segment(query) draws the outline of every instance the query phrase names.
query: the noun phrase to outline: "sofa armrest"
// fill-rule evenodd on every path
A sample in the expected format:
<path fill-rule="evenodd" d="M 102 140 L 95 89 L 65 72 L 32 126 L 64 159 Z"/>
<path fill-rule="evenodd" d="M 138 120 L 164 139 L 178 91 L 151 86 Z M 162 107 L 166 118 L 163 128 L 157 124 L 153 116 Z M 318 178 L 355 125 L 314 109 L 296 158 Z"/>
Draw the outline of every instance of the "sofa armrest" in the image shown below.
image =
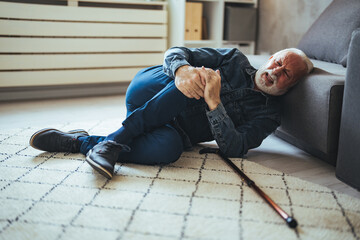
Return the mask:
<path fill-rule="evenodd" d="M 360 27 L 353 32 L 349 48 L 346 78 L 345 82 L 343 106 L 340 129 L 339 148 L 336 171 L 336 175 L 339 179 L 352 186 L 360 190 L 360 147 L 360 130 L 359 126 L 360 120 L 360 96 L 359 98 L 360 87 Z"/>
<path fill-rule="evenodd" d="M 282 123 L 275 133 L 279 137 L 332 165 L 336 165 L 341 114 L 341 108 L 345 78 L 345 76 L 332 74 L 322 69 L 314 68 L 313 72 L 307 76 L 285 95 L 281 97 L 282 113 Z"/>

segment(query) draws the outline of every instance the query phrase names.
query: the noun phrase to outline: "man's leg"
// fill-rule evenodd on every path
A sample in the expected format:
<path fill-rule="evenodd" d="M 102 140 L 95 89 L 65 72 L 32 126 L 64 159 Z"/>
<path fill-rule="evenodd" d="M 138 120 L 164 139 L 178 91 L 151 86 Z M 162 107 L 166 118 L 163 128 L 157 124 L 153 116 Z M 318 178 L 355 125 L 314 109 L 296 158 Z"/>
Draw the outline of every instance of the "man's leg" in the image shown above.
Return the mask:
<path fill-rule="evenodd" d="M 153 131 L 158 128 L 162 127 L 174 119 L 179 113 L 185 109 L 188 98 L 177 89 L 173 80 L 163 73 L 161 66 L 146 69 L 137 74 L 134 79 L 132 84 L 129 88 L 127 96 L 128 117 L 123 121 L 123 125 L 120 129 L 109 135 L 101 142 L 100 142 L 87 152 L 86 158 L 87 162 L 96 170 L 108 178 L 112 177 L 114 166 L 118 158 L 125 152 L 131 150 L 127 147 L 135 138 Z M 158 141 L 154 143 L 160 144 L 164 143 Z M 143 151 L 141 148 L 133 151 Z M 149 96 L 152 98 L 148 100 Z M 138 104 L 142 106 L 137 107 Z M 134 108 L 133 112 L 131 108 Z"/>
<path fill-rule="evenodd" d="M 145 132 L 147 132 L 157 127 L 162 126 L 168 123 L 186 107 L 187 99 L 176 87 L 174 81 L 163 72 L 161 66 L 157 66 L 142 70 L 134 77 L 127 91 L 126 96 L 127 117 L 123 122 L 123 127 L 108 135 L 105 140 L 112 140 L 119 143 L 127 144 L 135 137 Z"/>
<path fill-rule="evenodd" d="M 110 164 L 105 161 L 105 165 L 110 168 L 111 176 L 115 162 L 118 158 L 120 153 L 126 155 L 123 151 L 128 151 L 128 147 L 119 143 L 130 143 L 133 139 L 146 133 L 154 132 L 158 127 L 162 127 L 169 122 L 186 107 L 187 98 L 177 89 L 172 79 L 163 73 L 161 66 L 144 69 L 138 73 L 130 85 L 127 97 L 128 118 L 124 122 L 124 126 L 128 124 L 127 130 L 123 127 L 108 136 L 108 141 L 102 141 L 106 139 L 102 137 L 91 136 L 90 140 L 97 143 L 96 148 L 100 143 L 100 149 L 95 150 L 95 155 L 100 155 L 100 158 L 108 157 L 112 160 Z M 41 131 L 41 134 L 35 133 L 31 139 L 31 143 L 40 143 L 35 146 L 39 149 L 48 151 L 51 144 L 51 151 L 79 152 L 81 144 L 88 138 L 87 133 L 82 134 L 83 130 L 78 133 L 74 133 L 70 132 L 66 133 L 58 130 Z M 151 150 L 158 151 L 158 147 L 164 146 L 167 150 L 172 148 L 166 146 L 166 143 L 173 143 L 172 138 L 163 141 L 156 138 L 152 138 L 150 134 L 147 139 L 152 139 L 154 144 L 148 145 L 144 143 L 151 141 L 143 141 L 144 147 L 138 144 L 129 156 L 128 160 L 134 162 L 138 159 L 136 154 L 146 149 L 150 156 Z M 97 170 L 103 166 L 99 164 L 91 158 L 87 161 Z M 172 154 L 162 154 L 163 157 L 169 156 L 168 159 L 160 162 L 175 161 L 178 157 L 169 157 Z M 151 158 L 148 162 L 154 162 Z M 179 151 L 173 151 L 171 153 L 176 153 Z M 160 135 L 151 135 L 155 137 Z M 173 146 L 179 146 L 178 143 Z M 104 176 L 109 177 L 109 175 Z"/>
<path fill-rule="evenodd" d="M 155 66 L 140 70 L 133 79 L 127 89 L 126 96 L 126 101 L 127 117 L 134 111 L 138 108 L 142 106 L 157 94 L 171 82 L 174 81 L 162 72 L 162 66 Z"/>
<path fill-rule="evenodd" d="M 139 136 L 135 138 L 129 145 L 132 151 L 128 152 L 121 152 L 118 157 L 117 162 L 126 163 L 130 163 L 150 165 L 163 164 L 167 164 L 176 161 L 180 156 L 183 151 L 183 147 L 182 140 L 177 131 L 173 127 L 166 125 L 161 127 L 157 128 L 150 132 Z M 89 136 L 83 142 L 79 151 L 85 155 L 86 155 L 88 151 L 92 149 L 95 145 L 105 140 L 105 136 Z"/>

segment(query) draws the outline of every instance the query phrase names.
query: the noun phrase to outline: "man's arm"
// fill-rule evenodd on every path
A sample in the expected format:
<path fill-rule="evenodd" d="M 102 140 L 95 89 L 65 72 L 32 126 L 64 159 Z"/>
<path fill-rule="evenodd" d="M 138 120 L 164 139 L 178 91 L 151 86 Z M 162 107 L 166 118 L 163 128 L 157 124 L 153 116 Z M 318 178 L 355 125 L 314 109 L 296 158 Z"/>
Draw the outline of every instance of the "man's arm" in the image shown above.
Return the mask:
<path fill-rule="evenodd" d="M 175 79 L 175 73 L 178 68 L 182 66 L 187 65 L 195 67 L 199 67 L 204 66 L 208 68 L 216 69 L 220 67 L 225 60 L 233 61 L 231 60 L 241 55 L 239 49 L 221 48 L 218 49 L 214 48 L 192 48 L 178 47 L 174 47 L 167 50 L 164 55 L 163 68 L 164 72 L 171 78 Z"/>
<path fill-rule="evenodd" d="M 205 88 L 205 80 L 201 78 L 201 75 L 197 67 L 206 66 L 204 67 L 215 69 L 220 67 L 225 60 L 230 60 L 241 54 L 237 49 L 225 49 L 203 48 L 195 48 L 175 47 L 168 50 L 165 54 L 163 69 L 166 74 L 175 80 L 175 83 L 178 89 L 185 95 L 190 98 L 194 98 L 199 99 L 203 96 Z"/>
<path fill-rule="evenodd" d="M 270 115 L 276 116 L 277 114 L 274 109 L 274 113 L 268 113 L 268 115 L 261 114 L 248 121 L 240 126 L 236 127 L 227 113 L 220 100 L 221 78 L 219 70 L 215 71 L 211 69 L 207 69 L 203 67 L 201 73 L 201 75 L 206 79 L 206 85 L 204 93 L 204 98 L 210 111 L 207 111 L 207 115 L 212 133 L 221 151 L 226 155 L 230 157 L 241 157 L 248 152 L 248 150 L 259 146 L 265 138 L 269 135 L 279 126 L 280 122 L 270 118 Z"/>
<path fill-rule="evenodd" d="M 243 124 L 237 127 L 234 126 L 234 124 L 226 112 L 224 106 L 220 103 L 218 107 L 215 110 L 207 112 L 207 115 L 212 133 L 220 149 L 223 153 L 229 157 L 242 157 L 251 149 L 258 147 L 266 137 L 272 133 L 280 124 L 280 122 L 269 117 L 263 116 L 250 120 Z"/>

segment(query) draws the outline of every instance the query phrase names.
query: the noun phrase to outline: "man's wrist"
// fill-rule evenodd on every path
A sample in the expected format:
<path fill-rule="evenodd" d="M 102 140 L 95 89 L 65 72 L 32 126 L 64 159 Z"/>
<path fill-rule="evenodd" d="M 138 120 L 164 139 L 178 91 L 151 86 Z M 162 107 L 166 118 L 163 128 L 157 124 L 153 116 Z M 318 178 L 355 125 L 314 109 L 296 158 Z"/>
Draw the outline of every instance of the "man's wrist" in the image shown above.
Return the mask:
<path fill-rule="evenodd" d="M 191 66 L 189 65 L 183 65 L 179 67 L 178 67 L 175 72 L 175 75 L 176 77 L 179 72 L 181 74 L 182 71 L 187 71 L 187 69 Z"/>
<path fill-rule="evenodd" d="M 212 101 L 214 102 L 209 102 L 208 105 L 209 110 L 211 111 L 217 108 L 220 103 L 220 101 Z"/>

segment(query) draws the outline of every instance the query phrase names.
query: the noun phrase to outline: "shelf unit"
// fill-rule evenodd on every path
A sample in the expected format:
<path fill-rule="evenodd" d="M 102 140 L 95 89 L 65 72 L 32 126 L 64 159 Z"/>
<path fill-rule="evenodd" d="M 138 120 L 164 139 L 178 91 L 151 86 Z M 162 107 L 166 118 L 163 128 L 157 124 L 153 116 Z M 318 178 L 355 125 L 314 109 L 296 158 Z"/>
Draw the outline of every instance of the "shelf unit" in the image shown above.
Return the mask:
<path fill-rule="evenodd" d="M 217 48 L 226 47 L 236 47 L 246 54 L 255 54 L 255 41 L 227 41 L 223 39 L 224 33 L 225 11 L 225 6 L 228 4 L 235 6 L 247 8 L 257 8 L 258 3 L 257 0 L 187 0 L 190 2 L 199 2 L 203 3 L 203 15 L 206 19 L 207 23 L 208 39 L 194 41 L 192 40 L 185 40 L 185 15 L 186 17 L 185 8 L 186 0 L 168 0 L 169 22 L 169 47 L 177 46 L 194 47 L 213 47 Z"/>

